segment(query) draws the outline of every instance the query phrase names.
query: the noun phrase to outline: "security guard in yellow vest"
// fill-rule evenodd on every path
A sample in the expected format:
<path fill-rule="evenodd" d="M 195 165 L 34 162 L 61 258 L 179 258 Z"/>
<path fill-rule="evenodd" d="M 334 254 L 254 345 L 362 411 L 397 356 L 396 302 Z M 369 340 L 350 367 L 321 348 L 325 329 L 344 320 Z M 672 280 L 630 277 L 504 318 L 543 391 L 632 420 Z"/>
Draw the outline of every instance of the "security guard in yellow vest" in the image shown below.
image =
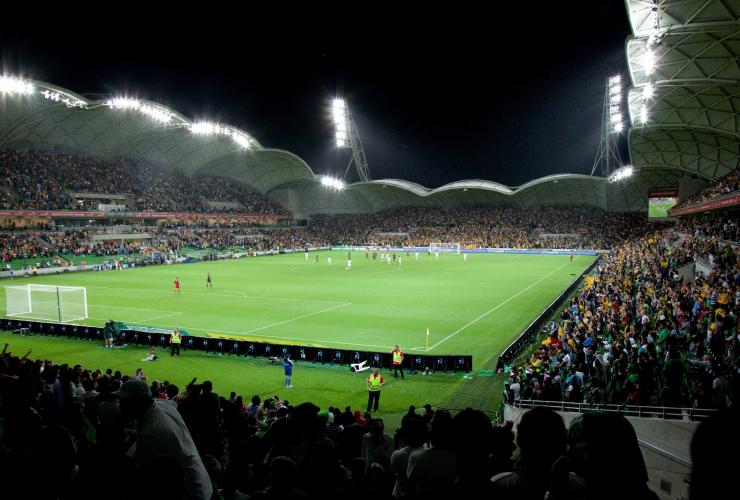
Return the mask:
<path fill-rule="evenodd" d="M 171 350 L 171 356 L 174 356 L 176 353 L 179 357 L 180 351 L 180 347 L 182 340 L 182 336 L 178 329 L 175 328 L 172 333 L 170 338 Z"/>
<path fill-rule="evenodd" d="M 381 388 L 385 383 L 384 379 L 378 372 L 377 367 L 367 379 L 367 386 L 369 395 L 368 399 L 367 412 L 370 412 L 371 406 L 377 413 L 378 409 Z"/>
<path fill-rule="evenodd" d="M 395 348 L 391 351 L 392 357 L 392 365 L 395 378 L 398 378 L 398 372 L 400 369 L 401 378 L 404 379 L 403 365 L 404 353 L 400 349 L 398 345 L 395 345 Z"/>

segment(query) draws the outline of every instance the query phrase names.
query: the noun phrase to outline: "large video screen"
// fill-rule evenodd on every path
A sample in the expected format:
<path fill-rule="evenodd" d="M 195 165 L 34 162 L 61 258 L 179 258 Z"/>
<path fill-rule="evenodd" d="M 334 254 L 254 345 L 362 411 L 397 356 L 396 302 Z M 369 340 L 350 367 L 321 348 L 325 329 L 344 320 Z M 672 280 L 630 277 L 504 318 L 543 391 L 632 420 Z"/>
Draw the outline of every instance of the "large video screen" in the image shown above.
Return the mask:
<path fill-rule="evenodd" d="M 678 202 L 678 189 L 665 189 L 661 190 L 648 192 L 648 218 L 653 219 L 666 218 L 670 216 L 669 212 Z"/>

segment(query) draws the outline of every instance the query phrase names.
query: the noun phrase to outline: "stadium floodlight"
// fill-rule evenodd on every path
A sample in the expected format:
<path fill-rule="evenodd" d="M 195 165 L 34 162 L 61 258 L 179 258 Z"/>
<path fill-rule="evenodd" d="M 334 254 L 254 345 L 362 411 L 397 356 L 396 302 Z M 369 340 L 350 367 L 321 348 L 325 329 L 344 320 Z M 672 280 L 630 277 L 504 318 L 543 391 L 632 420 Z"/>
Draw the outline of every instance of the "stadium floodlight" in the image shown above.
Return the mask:
<path fill-rule="evenodd" d="M 106 101 L 105 104 L 113 109 L 130 110 L 135 110 L 140 112 L 161 123 L 165 124 L 171 122 L 173 114 L 166 109 L 162 107 L 149 104 L 145 104 L 136 99 L 124 97 L 116 97 Z"/>
<path fill-rule="evenodd" d="M 620 168 L 614 171 L 608 178 L 608 182 L 615 182 L 631 177 L 634 173 L 634 168 L 629 165 Z"/>
<path fill-rule="evenodd" d="M 334 125 L 335 137 L 335 144 L 337 148 L 352 148 L 352 154 L 344 174 L 345 178 L 354 162 L 358 176 L 361 181 L 369 181 L 370 179 L 367 161 L 358 130 L 346 101 L 340 98 L 334 98 L 331 102 L 331 112 Z"/>
<path fill-rule="evenodd" d="M 190 129 L 191 133 L 198 135 L 211 135 L 217 133 L 218 128 L 216 124 L 209 122 L 195 122 L 190 125 Z"/>
<path fill-rule="evenodd" d="M 611 126 L 610 130 L 613 132 L 620 133 L 624 128 L 622 121 L 621 105 L 622 99 L 622 94 L 621 75 L 616 75 L 609 78 L 607 82 L 607 88 L 609 115 Z"/>
<path fill-rule="evenodd" d="M 49 90 L 45 89 L 39 93 L 46 99 L 55 102 L 59 102 L 63 103 L 68 107 L 88 108 L 85 102 L 70 96 L 64 95 L 59 92 Z"/>
<path fill-rule="evenodd" d="M 601 140 L 599 144 L 599 148 L 592 168 L 591 175 L 595 175 L 599 170 L 603 177 L 609 177 L 613 166 L 618 166 L 622 164 L 619 153 L 618 136 L 626 129 L 623 120 L 624 115 L 622 111 L 624 96 L 621 75 L 615 75 L 606 79 L 602 112 Z"/>
<path fill-rule="evenodd" d="M 649 119 L 649 115 L 648 111 L 647 106 L 643 103 L 640 110 L 640 117 L 639 117 L 641 124 L 643 124 L 647 123 Z"/>
<path fill-rule="evenodd" d="M 141 105 L 139 101 L 136 99 L 124 97 L 116 97 L 106 101 L 106 105 L 112 108 L 121 109 L 139 109 Z"/>
<path fill-rule="evenodd" d="M 335 98 L 332 103 L 332 114 L 335 126 L 336 147 L 345 147 L 349 146 L 347 139 L 348 122 L 347 117 L 347 107 L 345 101 L 340 98 Z"/>
<path fill-rule="evenodd" d="M 239 146 L 244 149 L 250 149 L 254 144 L 254 140 L 249 135 L 231 127 L 210 122 L 194 122 L 189 125 L 189 128 L 192 133 L 196 135 L 220 135 L 229 137 Z"/>
<path fill-rule="evenodd" d="M 332 188 L 338 190 L 343 190 L 345 186 L 344 182 L 341 180 L 333 177 L 327 176 L 322 176 L 320 179 L 322 185 L 326 187 Z"/>
<path fill-rule="evenodd" d="M 642 57 L 642 62 L 645 74 L 650 75 L 654 72 L 656 63 L 656 57 L 649 44 L 646 44 L 645 51 Z"/>
<path fill-rule="evenodd" d="M 18 78 L 2 75 L 4 76 L 0 76 L 0 92 L 14 94 L 31 94 L 34 90 L 34 85 L 30 82 Z"/>
<path fill-rule="evenodd" d="M 655 88 L 654 83 L 650 82 L 643 88 L 642 95 L 643 100 L 647 100 L 652 98 L 655 92 Z"/>

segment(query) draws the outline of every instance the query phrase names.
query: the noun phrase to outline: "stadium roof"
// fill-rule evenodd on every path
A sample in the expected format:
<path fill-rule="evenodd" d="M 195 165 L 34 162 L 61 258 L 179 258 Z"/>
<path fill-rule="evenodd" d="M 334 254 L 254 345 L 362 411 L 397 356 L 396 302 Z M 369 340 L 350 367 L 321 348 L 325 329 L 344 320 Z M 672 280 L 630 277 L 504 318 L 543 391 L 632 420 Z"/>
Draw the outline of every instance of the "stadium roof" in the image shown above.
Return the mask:
<path fill-rule="evenodd" d="M 740 91 L 740 71 L 737 60 L 740 50 L 740 28 L 737 13 L 720 0 L 698 1 L 687 0 L 659 2 L 660 41 L 652 73 L 644 64 L 647 37 L 655 33 L 652 2 L 628 0 L 627 4 L 636 38 L 629 39 L 626 46 L 633 86 L 628 97 L 632 125 L 628 140 L 635 175 L 615 184 L 604 178 L 572 174 L 553 175 L 537 179 L 515 188 L 484 180 L 463 180 L 432 189 L 405 180 L 387 179 L 353 183 L 340 192 L 325 188 L 305 161 L 288 151 L 265 148 L 247 132 L 227 125 L 193 122 L 175 110 L 154 102 L 122 98 L 92 100 L 48 83 L 33 81 L 24 83 L 0 81 L 0 148 L 60 146 L 110 160 L 127 157 L 170 165 L 189 175 L 218 175 L 241 181 L 283 203 L 297 214 L 375 211 L 400 206 L 451 206 L 484 204 L 527 207 L 544 204 L 580 204 L 611 210 L 646 210 L 649 189 L 676 186 L 680 177 L 688 173 L 709 180 L 722 176 L 738 166 L 738 111 Z M 645 87 L 651 85 L 652 98 L 645 98 Z M 645 124 L 639 120 L 645 113 L 650 117 Z"/>
<path fill-rule="evenodd" d="M 209 174 L 234 178 L 265 192 L 289 180 L 314 178 L 314 174 L 305 162 L 294 154 L 280 150 L 263 148 L 256 139 L 243 130 L 226 125 L 191 121 L 174 110 L 153 102 L 122 98 L 100 101 L 90 100 L 73 92 L 47 83 L 35 81 L 21 82 L 7 77 L 0 85 L 6 92 L 0 93 L 0 147 L 54 146 L 83 151 L 91 155 L 110 160 L 123 157 L 146 160 L 170 165 L 189 175 Z"/>
<path fill-rule="evenodd" d="M 637 173 L 633 182 L 638 192 L 647 185 L 677 186 L 678 178 L 687 173 L 710 182 L 740 167 L 740 3 L 728 0 L 626 0 L 627 8 L 634 36 L 627 41 L 626 50 L 633 85 L 629 93 L 629 109 L 632 126 L 628 139 L 630 156 Z"/>

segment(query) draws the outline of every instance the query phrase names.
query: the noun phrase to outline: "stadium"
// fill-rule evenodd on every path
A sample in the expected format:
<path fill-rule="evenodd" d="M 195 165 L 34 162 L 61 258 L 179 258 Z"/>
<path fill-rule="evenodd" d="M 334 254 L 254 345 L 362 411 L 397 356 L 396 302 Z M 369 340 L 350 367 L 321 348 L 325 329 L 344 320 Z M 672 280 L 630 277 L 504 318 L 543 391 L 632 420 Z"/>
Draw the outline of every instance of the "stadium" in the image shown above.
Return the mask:
<path fill-rule="evenodd" d="M 591 171 L 538 174 L 515 186 L 493 180 L 461 177 L 433 188 L 402 177 L 373 179 L 376 139 L 350 99 L 333 96 L 326 102 L 334 158 L 343 155 L 340 175 L 285 148 L 273 147 L 245 128 L 124 93 L 95 94 L 16 74 L 0 73 L 0 345 L 0 469 L 8 474 L 7 498 L 98 498 L 110 489 L 108 471 L 137 478 L 112 495 L 121 498 L 377 497 L 414 498 L 472 494 L 523 493 L 533 498 L 707 498 L 725 490 L 731 466 L 716 457 L 738 450 L 737 407 L 740 395 L 740 339 L 736 323 L 740 299 L 739 231 L 740 183 L 740 2 L 725 0 L 625 0 L 630 32 L 621 55 L 629 73 L 601 80 L 600 137 Z M 34 486 L 32 468 L 49 472 L 49 481 Z M 604 471 L 627 471 L 619 485 L 604 477 Z"/>

